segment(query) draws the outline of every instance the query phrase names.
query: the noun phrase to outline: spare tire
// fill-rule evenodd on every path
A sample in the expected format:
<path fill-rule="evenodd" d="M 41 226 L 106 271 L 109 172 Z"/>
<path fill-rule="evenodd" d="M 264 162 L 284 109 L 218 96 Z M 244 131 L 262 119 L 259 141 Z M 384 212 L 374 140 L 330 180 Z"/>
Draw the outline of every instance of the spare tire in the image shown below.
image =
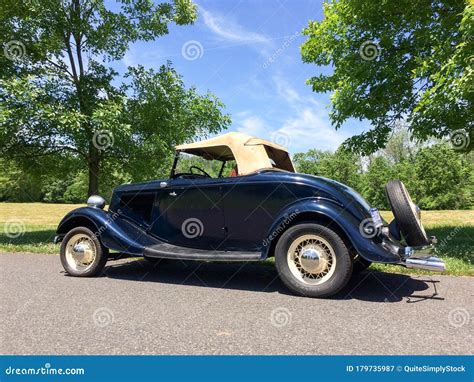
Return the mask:
<path fill-rule="evenodd" d="M 392 180 L 386 186 L 386 194 L 398 226 L 408 246 L 416 247 L 429 245 L 429 241 L 420 219 L 420 215 L 418 207 L 413 203 L 410 196 L 403 183 L 398 180 Z"/>

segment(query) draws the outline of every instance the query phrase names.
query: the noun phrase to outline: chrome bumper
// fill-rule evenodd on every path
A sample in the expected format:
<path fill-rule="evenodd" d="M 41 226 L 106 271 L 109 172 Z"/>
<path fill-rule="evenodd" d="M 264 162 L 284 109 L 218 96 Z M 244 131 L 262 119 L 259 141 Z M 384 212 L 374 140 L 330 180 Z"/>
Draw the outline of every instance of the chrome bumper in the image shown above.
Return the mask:
<path fill-rule="evenodd" d="M 440 272 L 445 272 L 446 268 L 444 261 L 434 256 L 422 258 L 405 258 L 404 265 L 408 268 L 420 269 L 429 271 Z"/>

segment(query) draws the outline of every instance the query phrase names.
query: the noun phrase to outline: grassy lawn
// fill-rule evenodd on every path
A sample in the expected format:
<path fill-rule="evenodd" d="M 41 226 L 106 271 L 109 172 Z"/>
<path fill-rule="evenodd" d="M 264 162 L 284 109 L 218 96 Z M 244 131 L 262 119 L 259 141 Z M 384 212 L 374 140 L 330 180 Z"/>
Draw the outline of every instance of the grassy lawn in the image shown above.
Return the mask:
<path fill-rule="evenodd" d="M 62 204 L 18 203 L 0 203 L 0 251 L 9 252 L 27 252 L 57 254 L 60 246 L 52 244 L 57 225 L 63 216 L 69 211 L 82 205 Z M 446 274 L 474 276 L 474 211 L 424 211 L 421 216 L 428 235 L 435 235 L 438 239 L 438 244 L 433 254 L 444 259 L 447 264 Z M 397 266 L 389 266 L 376 264 L 371 267 L 380 271 L 425 274 L 430 274 L 427 272 L 407 269 Z M 382 212 L 383 217 L 389 222 L 392 218 L 392 212 Z M 8 237 L 16 232 L 20 233 L 17 237 Z"/>

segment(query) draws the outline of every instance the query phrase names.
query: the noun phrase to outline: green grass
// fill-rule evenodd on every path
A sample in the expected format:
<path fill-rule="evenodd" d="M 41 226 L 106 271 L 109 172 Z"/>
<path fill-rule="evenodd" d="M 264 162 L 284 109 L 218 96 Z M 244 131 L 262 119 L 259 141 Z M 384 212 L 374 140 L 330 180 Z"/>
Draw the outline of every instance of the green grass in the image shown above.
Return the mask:
<path fill-rule="evenodd" d="M 59 253 L 59 246 L 52 243 L 57 225 L 63 216 L 69 211 L 81 205 L 26 203 L 0 203 L 0 251 L 7 252 L 25 252 L 55 254 Z M 445 274 L 474 276 L 474 211 L 424 211 L 421 216 L 428 235 L 436 235 L 439 242 L 433 254 L 441 258 L 446 262 L 447 270 Z M 430 274 L 430 272 L 408 269 L 402 267 L 374 264 L 370 268 L 382 271 L 415 274 Z M 5 233 L 10 232 L 15 228 L 19 228 L 21 234 L 17 237 L 10 237 Z M 391 212 L 382 212 L 383 217 L 388 221 L 392 220 Z"/>

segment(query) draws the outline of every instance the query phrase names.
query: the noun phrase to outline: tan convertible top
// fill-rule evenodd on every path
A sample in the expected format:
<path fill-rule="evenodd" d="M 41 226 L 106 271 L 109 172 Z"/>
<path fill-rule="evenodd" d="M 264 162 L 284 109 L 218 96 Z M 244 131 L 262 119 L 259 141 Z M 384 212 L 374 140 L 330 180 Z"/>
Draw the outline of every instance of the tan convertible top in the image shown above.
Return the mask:
<path fill-rule="evenodd" d="M 295 170 L 287 150 L 278 144 L 242 133 L 236 132 L 231 132 L 226 134 L 198 142 L 176 146 L 176 150 L 178 151 L 200 156 L 209 160 L 236 160 L 239 175 L 246 175 L 262 169 L 277 168 L 295 173 Z"/>

